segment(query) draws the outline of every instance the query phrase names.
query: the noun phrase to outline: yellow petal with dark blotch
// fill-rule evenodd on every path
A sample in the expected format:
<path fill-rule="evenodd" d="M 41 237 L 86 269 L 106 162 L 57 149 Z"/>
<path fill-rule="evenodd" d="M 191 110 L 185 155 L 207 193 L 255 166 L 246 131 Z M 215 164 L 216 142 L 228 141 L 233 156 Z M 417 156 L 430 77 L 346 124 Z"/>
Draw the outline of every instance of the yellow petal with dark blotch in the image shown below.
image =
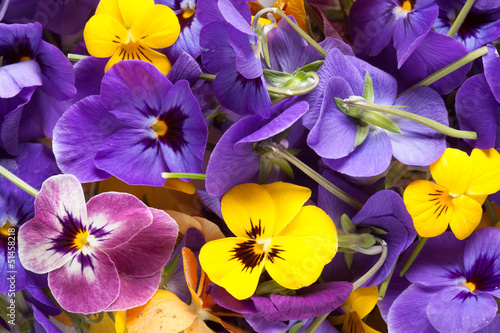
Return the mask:
<path fill-rule="evenodd" d="M 152 333 L 178 333 L 191 325 L 197 316 L 193 309 L 179 299 L 176 295 L 171 292 L 163 290 L 158 290 L 155 294 L 145 305 L 127 310 L 127 327 L 129 333 L 141 333 L 145 332 Z"/>
<path fill-rule="evenodd" d="M 131 29 L 132 26 L 139 16 L 154 5 L 154 0 L 119 0 L 118 3 L 121 15 L 123 19 L 124 25 L 127 29 Z"/>
<path fill-rule="evenodd" d="M 221 209 L 224 220 L 231 232 L 238 237 L 250 238 L 254 239 L 259 237 L 266 238 L 273 236 L 276 213 L 275 204 L 270 194 L 263 186 L 251 183 L 239 185 L 234 187 L 225 194 L 221 201 Z"/>
<path fill-rule="evenodd" d="M 136 40 L 141 40 L 147 46 L 158 49 L 170 46 L 177 40 L 180 32 L 180 26 L 179 21 L 173 10 L 164 5 L 155 5 L 145 9 L 137 18 L 134 22 L 130 30 Z"/>
<path fill-rule="evenodd" d="M 359 288 L 353 291 L 350 295 L 345 304 L 351 309 L 357 312 L 361 319 L 362 318 L 366 317 L 375 307 L 377 303 L 379 294 L 377 286 L 373 286 L 371 287 Z"/>
<path fill-rule="evenodd" d="M 275 225 L 273 233 L 275 235 L 279 233 L 297 214 L 305 203 L 311 196 L 311 190 L 305 187 L 283 182 L 274 182 L 276 183 L 261 185 L 267 190 L 271 196 L 276 208 L 276 212 Z"/>
<path fill-rule="evenodd" d="M 191 294 L 192 298 L 192 302 L 195 302 L 199 308 L 201 307 L 200 300 L 197 294 L 198 272 L 196 259 L 192 251 L 188 248 L 182 248 L 182 255 L 183 265 L 186 282 Z"/>
<path fill-rule="evenodd" d="M 472 174 L 472 160 L 466 153 L 460 150 L 451 148 L 447 148 L 441 157 L 435 162 L 430 165 L 430 169 L 432 176 L 437 184 L 441 185 L 449 189 L 450 193 L 458 196 L 463 194 L 469 187 Z"/>
<path fill-rule="evenodd" d="M 102 58 L 112 56 L 120 47 L 126 41 L 128 33 L 121 23 L 109 16 L 100 14 L 101 15 L 94 15 L 86 24 L 84 32 L 84 38 L 89 53 L 93 56 Z"/>
<path fill-rule="evenodd" d="M 304 206 L 301 209 L 288 225 L 287 224 L 277 236 L 288 236 L 301 238 L 317 248 L 324 260 L 325 264 L 331 261 L 338 249 L 338 240 L 336 227 L 330 217 L 321 209 L 315 206 Z"/>
<path fill-rule="evenodd" d="M 462 196 L 455 199 L 453 203 L 454 207 L 453 212 L 451 216 L 450 226 L 452 231 L 458 239 L 462 240 L 468 237 L 476 228 L 478 226 L 482 216 L 482 209 L 481 205 L 474 200 L 466 196 Z"/>
<path fill-rule="evenodd" d="M 315 244 L 304 239 L 306 238 L 285 236 L 286 237 L 273 237 L 267 257 L 265 267 L 272 279 L 282 286 L 289 289 L 297 289 L 308 286 L 315 282 L 319 277 L 325 265 L 330 261 L 325 260 L 325 249 L 329 246 L 323 243 Z M 329 247 L 334 248 L 333 244 Z"/>
<path fill-rule="evenodd" d="M 121 25 L 124 25 L 123 19 L 120 11 L 118 3 L 120 1 L 116 0 L 101 0 L 96 10 L 95 14 L 103 14 L 111 17 L 118 21 Z"/>
<path fill-rule="evenodd" d="M 495 193 L 500 190 L 500 155 L 497 150 L 492 148 L 488 150 L 473 149 L 470 157 L 472 161 L 472 178 L 466 195 L 486 195 Z"/>
<path fill-rule="evenodd" d="M 165 55 L 153 50 L 146 46 L 140 41 L 131 43 L 125 45 L 121 45 L 119 49 L 115 52 L 105 67 L 105 71 L 106 71 L 119 61 L 126 60 L 140 60 L 148 62 L 154 65 L 162 74 L 166 75 L 171 68 L 171 64 L 169 60 Z"/>
<path fill-rule="evenodd" d="M 410 184 L 406 189 L 403 196 L 404 202 L 407 209 L 412 218 L 416 230 L 419 235 L 423 237 L 433 237 L 442 234 L 448 227 L 453 209 L 452 198 L 450 197 L 446 188 L 437 184 L 423 180 L 418 180 Z"/>
<path fill-rule="evenodd" d="M 209 242 L 204 245 L 201 250 L 199 256 L 199 260 L 202 268 L 213 282 L 224 288 L 234 297 L 241 300 L 249 297 L 253 295 L 255 291 L 266 260 L 265 253 L 259 249 L 255 249 L 255 245 L 248 239 L 237 237 L 230 237 Z"/>

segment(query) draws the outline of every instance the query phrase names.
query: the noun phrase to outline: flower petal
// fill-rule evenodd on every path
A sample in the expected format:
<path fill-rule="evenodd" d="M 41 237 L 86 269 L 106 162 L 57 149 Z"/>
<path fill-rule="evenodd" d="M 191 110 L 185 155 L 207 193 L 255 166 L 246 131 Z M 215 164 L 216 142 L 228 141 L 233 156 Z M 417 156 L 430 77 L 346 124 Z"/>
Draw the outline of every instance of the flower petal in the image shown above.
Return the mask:
<path fill-rule="evenodd" d="M 151 63 L 165 76 L 170 70 L 172 66 L 168 58 L 163 54 L 153 50 L 148 47 L 140 40 L 135 43 L 131 43 L 125 46 L 121 45 L 118 50 L 114 53 L 106 65 L 105 70 L 106 71 L 116 64 L 122 60 L 138 60 Z"/>
<path fill-rule="evenodd" d="M 246 255 L 239 254 L 240 250 L 248 241 L 248 239 L 236 237 L 231 237 L 210 242 L 204 245 L 200 251 L 199 260 L 202 268 L 207 274 L 210 280 L 226 289 L 232 296 L 240 300 L 247 298 L 253 295 L 256 289 L 266 258 L 257 254 L 252 248 L 244 254 Z"/>
<path fill-rule="evenodd" d="M 496 149 L 482 150 L 474 148 L 469 158 L 472 160 L 472 176 L 468 190 L 467 189 L 467 194 L 480 195 L 484 195 L 496 193 L 500 190 L 500 154 Z"/>
<path fill-rule="evenodd" d="M 120 289 L 118 297 L 105 311 L 120 311 L 143 305 L 150 299 L 151 299 L 157 290 L 160 282 L 162 272 L 161 270 L 151 276 L 145 277 L 133 277 L 119 272 L 118 274 L 120 281 Z"/>
<path fill-rule="evenodd" d="M 131 0 L 121 0 L 117 2 L 124 22 L 124 26 L 128 29 L 131 29 L 136 20 L 147 10 L 154 5 L 154 0 L 143 0 L 139 1 Z"/>
<path fill-rule="evenodd" d="M 449 189 L 450 193 L 460 195 L 464 193 L 468 188 L 473 170 L 473 165 L 471 160 L 466 153 L 458 149 L 448 148 L 438 160 L 430 165 L 430 169 L 432 176 L 437 183 Z"/>
<path fill-rule="evenodd" d="M 161 210 L 150 208 L 149 209 L 153 217 L 152 223 L 138 233 L 130 240 L 115 247 L 105 250 L 112 260 L 119 272 L 135 277 L 148 277 L 160 271 L 167 263 L 173 250 L 178 234 L 178 228 L 177 224 L 168 214 Z M 129 221 L 121 224 L 127 224 L 127 229 L 132 227 L 128 225 Z"/>
<path fill-rule="evenodd" d="M 375 285 L 371 287 L 360 288 L 353 291 L 352 292 L 346 302 L 346 304 L 353 310 L 357 312 L 360 318 L 366 317 L 375 307 L 377 303 L 379 294 L 378 289 Z"/>
<path fill-rule="evenodd" d="M 251 238 L 268 238 L 274 235 L 275 226 L 276 208 L 273 200 L 269 192 L 263 187 L 256 184 L 249 183 L 236 186 L 227 192 L 222 199 L 221 204 L 222 213 L 225 221 L 230 230 L 238 237 Z"/>
<path fill-rule="evenodd" d="M 128 34 L 127 29 L 119 22 L 110 16 L 102 14 L 97 14 L 90 19 L 85 26 L 84 35 L 85 42 L 89 53 L 96 57 L 104 58 L 112 56 L 118 49 L 120 45 L 126 42 Z"/>
<path fill-rule="evenodd" d="M 48 279 L 50 288 L 55 298 L 63 309 L 71 312 L 75 312 L 87 314 L 100 312 L 107 308 L 118 296 L 120 285 L 118 274 L 114 265 L 108 256 L 103 252 L 95 248 L 89 253 L 85 254 L 81 251 L 70 261 L 60 268 L 49 273 Z"/>
<path fill-rule="evenodd" d="M 87 204 L 89 230 L 90 234 L 98 239 L 100 249 L 113 248 L 127 242 L 142 230 L 152 224 L 153 218 L 151 213 L 147 206 L 134 196 L 126 193 L 107 192 L 98 195 L 91 198 Z"/>
<path fill-rule="evenodd" d="M 482 209 L 481 205 L 473 199 L 466 196 L 461 196 L 453 200 L 453 210 L 451 214 L 450 223 L 450 227 L 452 231 L 458 239 L 462 240 L 468 237 L 476 228 L 478 226 L 482 216 Z"/>
<path fill-rule="evenodd" d="M 406 189 L 404 193 L 404 203 L 409 213 L 412 217 L 415 228 L 420 236 L 427 237 L 435 237 L 445 232 L 451 219 L 451 215 L 453 211 L 452 201 L 447 189 L 437 184 L 423 180 L 418 180 L 410 184 Z"/>
<path fill-rule="evenodd" d="M 142 11 L 133 22 L 130 31 L 136 39 L 141 39 L 148 47 L 157 49 L 167 47 L 173 44 L 178 38 L 180 31 L 180 26 L 179 21 L 173 10 L 164 5 L 152 5 L 154 6 L 149 6 Z"/>

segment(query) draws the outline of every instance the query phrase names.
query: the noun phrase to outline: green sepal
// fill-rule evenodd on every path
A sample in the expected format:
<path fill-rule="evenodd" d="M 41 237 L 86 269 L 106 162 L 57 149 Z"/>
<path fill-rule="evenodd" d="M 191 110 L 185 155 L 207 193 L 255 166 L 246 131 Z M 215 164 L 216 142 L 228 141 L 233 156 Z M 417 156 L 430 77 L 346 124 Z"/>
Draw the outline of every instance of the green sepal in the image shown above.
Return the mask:
<path fill-rule="evenodd" d="M 324 60 L 317 60 L 302 67 L 298 69 L 299 71 L 308 72 L 315 72 L 321 67 L 324 62 Z"/>
<path fill-rule="evenodd" d="M 344 255 L 344 259 L 349 270 L 351 268 L 353 261 L 355 252 L 349 253 L 345 252 Z"/>
<path fill-rule="evenodd" d="M 381 236 L 388 234 L 389 233 L 385 230 L 381 228 L 370 226 L 370 227 L 372 230 L 372 234 L 376 235 Z"/>
<path fill-rule="evenodd" d="M 385 189 L 389 189 L 393 187 L 396 183 L 396 182 L 402 178 L 404 174 L 408 171 L 409 167 L 409 166 L 400 162 L 396 160 L 394 164 L 390 167 L 385 178 Z"/>
<path fill-rule="evenodd" d="M 350 116 L 349 112 L 347 108 L 343 106 L 343 99 L 336 97 L 335 98 L 335 103 L 338 109 L 343 113 L 349 116 Z"/>
<path fill-rule="evenodd" d="M 362 96 L 367 102 L 374 103 L 374 96 L 373 81 L 370 76 L 368 71 L 367 73 L 366 71 L 364 85 L 363 90 L 363 94 Z"/>
<path fill-rule="evenodd" d="M 366 123 L 362 121 L 358 120 L 356 123 L 356 135 L 354 145 L 354 147 L 356 147 L 364 142 L 369 132 L 369 125 Z"/>
<path fill-rule="evenodd" d="M 299 333 L 300 330 L 304 324 L 304 322 L 300 321 L 302 322 L 299 322 L 295 324 L 290 328 L 288 332 L 291 333 Z"/>
<path fill-rule="evenodd" d="M 279 133 L 272 137 L 272 141 L 278 143 L 282 141 L 282 140 L 287 138 L 290 132 L 291 128 L 292 127 L 290 127 L 285 130 Z"/>
<path fill-rule="evenodd" d="M 263 74 L 265 78 L 266 79 L 274 83 L 281 84 L 283 84 L 292 78 L 293 78 L 293 75 L 291 74 L 273 70 L 267 69 L 263 69 Z"/>
<path fill-rule="evenodd" d="M 348 214 L 343 214 L 341 217 L 341 225 L 343 230 L 346 234 L 350 234 L 355 233 L 357 228 L 356 227 L 351 220 L 347 215 Z"/>
<path fill-rule="evenodd" d="M 260 159 L 259 178 L 259 184 L 265 184 L 272 170 L 272 164 L 268 159 L 266 154 L 262 155 L 260 155 Z"/>
<path fill-rule="evenodd" d="M 293 169 L 292 169 L 290 165 L 286 160 L 276 157 L 275 157 L 272 155 L 268 155 L 266 156 L 269 161 L 274 164 L 281 168 L 289 177 L 293 179 L 294 177 Z"/>
<path fill-rule="evenodd" d="M 260 44 L 260 54 L 264 59 L 268 67 L 271 67 L 270 63 L 270 59 L 269 52 L 267 36 L 265 32 L 265 27 L 268 25 L 264 25 L 258 24 L 256 27 L 255 32 L 258 37 L 258 42 L 256 43 Z"/>
<path fill-rule="evenodd" d="M 163 278 L 168 279 L 174 272 L 178 266 L 180 261 L 181 256 L 179 253 L 179 255 L 175 257 L 171 263 L 167 266 L 163 268 L 162 277 Z"/>
<path fill-rule="evenodd" d="M 344 248 L 350 248 L 355 247 L 368 248 L 374 245 L 376 241 L 373 235 L 366 233 L 361 234 L 338 234 L 338 246 Z"/>
<path fill-rule="evenodd" d="M 381 128 L 391 132 L 399 134 L 403 134 L 399 128 L 393 121 L 386 117 L 375 111 L 368 110 L 364 110 L 360 112 L 359 109 L 356 109 L 359 113 L 359 116 L 357 118 L 362 120 L 365 122 Z M 349 111 L 350 112 L 352 108 L 350 108 Z"/>
<path fill-rule="evenodd" d="M 291 154 L 295 156 L 299 154 L 301 151 L 301 149 L 293 148 L 288 148 L 287 151 Z"/>

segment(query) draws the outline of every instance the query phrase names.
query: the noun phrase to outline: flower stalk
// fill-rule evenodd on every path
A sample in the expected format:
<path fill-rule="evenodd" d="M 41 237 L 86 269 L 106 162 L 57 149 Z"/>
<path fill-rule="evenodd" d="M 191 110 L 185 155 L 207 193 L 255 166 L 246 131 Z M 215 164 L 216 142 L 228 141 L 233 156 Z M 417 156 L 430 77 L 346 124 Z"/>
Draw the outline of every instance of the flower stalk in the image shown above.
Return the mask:
<path fill-rule="evenodd" d="M 413 263 L 422 249 L 426 242 L 428 238 L 426 237 L 421 237 L 416 247 L 405 264 L 400 272 L 400 276 L 402 277 L 407 271 Z"/>
<path fill-rule="evenodd" d="M 456 18 L 447 34 L 448 36 L 453 37 L 458 31 L 462 25 L 466 17 L 476 0 L 467 0 L 467 1 L 462 8 L 459 14 Z"/>
<path fill-rule="evenodd" d="M 0 164 L 0 175 L 2 175 L 14 184 L 29 194 L 35 197 L 37 196 L 38 192 L 37 190 L 12 173 L 8 170 L 2 166 Z"/>

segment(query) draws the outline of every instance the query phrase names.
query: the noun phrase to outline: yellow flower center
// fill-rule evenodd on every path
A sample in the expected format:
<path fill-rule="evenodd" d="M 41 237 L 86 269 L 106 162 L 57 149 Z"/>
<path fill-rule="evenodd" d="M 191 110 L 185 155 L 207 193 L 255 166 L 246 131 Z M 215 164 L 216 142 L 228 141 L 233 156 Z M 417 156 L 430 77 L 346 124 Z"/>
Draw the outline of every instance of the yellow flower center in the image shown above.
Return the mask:
<path fill-rule="evenodd" d="M 193 9 L 187 9 L 182 12 L 182 16 L 184 19 L 188 19 L 189 18 L 195 14 L 195 10 Z"/>
<path fill-rule="evenodd" d="M 0 229 L 0 234 L 4 236 L 9 236 L 9 229 L 14 227 L 8 222 L 6 222 L 4 226 L 1 228 Z"/>
<path fill-rule="evenodd" d="M 20 58 L 19 62 L 22 62 L 32 60 L 32 58 L 28 56 L 24 56 Z"/>
<path fill-rule="evenodd" d="M 408 12 L 412 10 L 412 6 L 409 0 L 405 0 L 402 5 L 401 7 L 403 11 L 404 10 L 408 11 Z"/>
<path fill-rule="evenodd" d="M 89 233 L 86 229 L 85 231 L 80 231 L 75 237 L 73 244 L 74 247 L 79 250 L 89 243 L 87 238 L 88 238 L 90 234 Z"/>
<path fill-rule="evenodd" d="M 158 136 L 163 136 L 167 133 L 168 127 L 166 123 L 162 120 L 157 119 L 156 123 L 151 126 L 150 128 L 153 129 Z"/>
<path fill-rule="evenodd" d="M 470 282 L 467 282 L 463 284 L 468 287 L 469 287 L 471 293 L 473 293 L 476 289 L 476 287 L 474 283 Z"/>
<path fill-rule="evenodd" d="M 255 248 L 259 248 L 259 250 L 260 250 L 267 253 L 271 244 L 271 238 L 258 238 L 260 239 L 256 239 L 256 244 Z"/>

